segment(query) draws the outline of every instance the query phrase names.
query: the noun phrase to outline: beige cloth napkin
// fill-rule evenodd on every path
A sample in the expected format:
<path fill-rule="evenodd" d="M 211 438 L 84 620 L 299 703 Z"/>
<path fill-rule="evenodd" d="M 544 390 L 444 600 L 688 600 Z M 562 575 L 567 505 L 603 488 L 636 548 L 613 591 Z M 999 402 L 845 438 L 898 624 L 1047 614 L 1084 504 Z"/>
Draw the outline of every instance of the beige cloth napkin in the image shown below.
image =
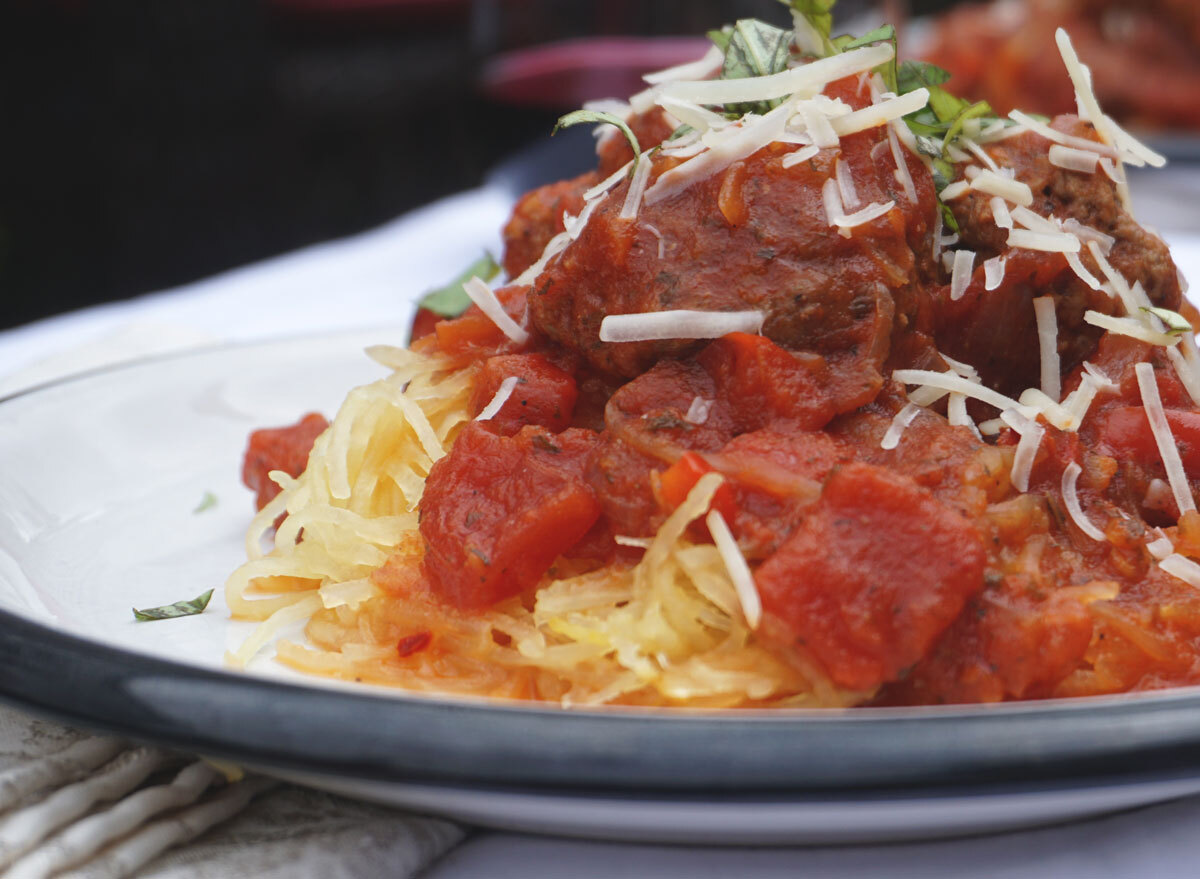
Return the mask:
<path fill-rule="evenodd" d="M 0 875 L 7 879 L 66 876 L 94 879 L 134 876 L 162 879 L 223 879 L 227 877 L 354 879 L 415 876 L 465 837 L 464 830 L 447 821 L 408 814 L 254 776 L 227 783 L 224 774 L 193 758 L 91 735 L 31 717 L 15 709 L 0 706 Z"/>

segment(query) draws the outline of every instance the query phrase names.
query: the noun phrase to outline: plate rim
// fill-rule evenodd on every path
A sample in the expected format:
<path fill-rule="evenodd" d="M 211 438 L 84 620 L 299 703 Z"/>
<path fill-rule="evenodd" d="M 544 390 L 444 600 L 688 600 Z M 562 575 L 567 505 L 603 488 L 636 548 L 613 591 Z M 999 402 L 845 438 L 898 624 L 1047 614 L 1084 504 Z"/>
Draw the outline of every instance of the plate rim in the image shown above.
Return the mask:
<path fill-rule="evenodd" d="M 980 705 L 902 708 L 709 710 L 615 708 L 587 709 L 377 691 L 300 684 L 257 675 L 199 667 L 90 640 L 0 607 L 0 669 L 0 698 L 74 723 L 233 759 L 304 770 L 323 769 L 354 777 L 501 784 L 522 783 L 556 788 L 588 785 L 624 790 L 815 790 L 1078 777 L 1082 774 L 1125 774 L 1200 763 L 1200 686 L 1113 696 Z M 23 389 L 0 399 L 0 408 L 37 395 L 115 373 L 151 369 L 165 361 L 205 360 L 237 349 L 259 356 L 306 341 L 337 343 L 384 332 L 367 327 L 202 346 L 106 365 Z M 341 746 L 328 749 L 345 713 L 400 727 L 413 754 L 390 756 L 371 729 L 340 730 Z M 479 743 L 498 745 L 507 759 L 492 759 L 437 736 L 423 742 L 420 729 L 452 730 L 465 724 L 483 736 Z M 206 723 L 190 714 L 187 701 L 206 695 L 228 700 Z M 1064 725 L 1094 722 L 1102 735 L 1080 752 Z M 1011 747 L 982 760 L 983 740 L 995 740 L 1002 727 Z M 779 767 L 760 749 L 780 746 L 789 760 L 811 759 Z M 291 715 L 250 710 L 256 697 L 264 703 L 287 705 Z M 904 744 L 872 742 L 880 727 L 900 737 Z M 672 742 L 679 746 L 658 767 L 649 765 Z M 263 725 L 266 719 L 290 727 L 283 736 Z M 707 744 L 717 765 L 697 763 Z M 539 753 L 555 743 L 567 746 L 568 753 Z M 325 711 L 306 711 L 305 701 L 325 704 Z M 887 769 L 887 764 L 908 757 L 916 762 Z M 358 353 L 333 347 L 328 357 Z M 816 754 L 827 762 L 815 767 Z"/>

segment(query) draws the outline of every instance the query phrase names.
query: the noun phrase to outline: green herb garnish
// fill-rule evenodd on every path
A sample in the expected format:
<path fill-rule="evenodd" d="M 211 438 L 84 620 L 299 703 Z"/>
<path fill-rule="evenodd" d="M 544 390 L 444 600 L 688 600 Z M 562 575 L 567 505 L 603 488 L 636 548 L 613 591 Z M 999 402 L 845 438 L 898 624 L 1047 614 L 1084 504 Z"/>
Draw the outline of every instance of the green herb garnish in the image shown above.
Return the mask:
<path fill-rule="evenodd" d="M 600 123 L 611 124 L 619 128 L 631 146 L 635 160 L 641 156 L 641 149 L 637 137 L 624 119 L 611 113 L 603 111 L 581 109 L 569 113 L 559 118 L 551 133 L 552 137 L 560 129 L 583 123 Z"/>
<path fill-rule="evenodd" d="M 473 277 L 478 277 L 482 280 L 490 281 L 500 273 L 500 267 L 490 253 L 485 251 L 483 255 L 447 284 L 440 288 L 428 292 L 419 300 L 418 305 L 445 318 L 459 317 L 471 304 L 471 300 L 463 288 L 463 284 Z"/>
<path fill-rule="evenodd" d="M 140 610 L 136 608 L 132 608 L 135 619 L 139 621 L 156 621 L 200 614 L 205 610 L 211 599 L 214 590 L 210 589 L 191 601 L 181 601 L 174 604 Z"/>
<path fill-rule="evenodd" d="M 217 496 L 212 491 L 206 491 L 198 505 L 193 510 L 193 514 L 201 513 L 216 506 L 218 502 Z"/>
<path fill-rule="evenodd" d="M 832 10 L 837 0 L 779 0 L 791 10 L 798 29 L 801 21 L 805 22 L 822 47 L 821 56 L 826 56 L 837 53 L 837 48 L 830 39 L 833 20 Z"/>
<path fill-rule="evenodd" d="M 724 61 L 720 74 L 720 79 L 739 79 L 766 76 L 781 72 L 787 69 L 794 32 L 778 28 L 756 19 L 741 19 L 728 30 Z M 723 108 L 727 115 L 738 118 L 748 113 L 764 114 L 780 103 L 782 98 L 772 100 L 728 105 Z"/>
<path fill-rule="evenodd" d="M 1192 324 L 1182 315 L 1177 312 L 1159 307 L 1143 307 L 1139 310 L 1152 314 L 1162 320 L 1166 326 L 1166 332 L 1171 335 L 1179 335 L 1195 331 Z"/>

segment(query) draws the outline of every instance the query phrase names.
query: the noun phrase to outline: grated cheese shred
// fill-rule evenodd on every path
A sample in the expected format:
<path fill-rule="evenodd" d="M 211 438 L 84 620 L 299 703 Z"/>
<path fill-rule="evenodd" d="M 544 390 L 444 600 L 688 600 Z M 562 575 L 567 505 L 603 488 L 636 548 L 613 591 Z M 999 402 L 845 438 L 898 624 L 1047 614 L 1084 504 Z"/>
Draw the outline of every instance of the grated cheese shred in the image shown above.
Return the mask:
<path fill-rule="evenodd" d="M 1082 469 L 1078 463 L 1071 461 L 1063 471 L 1061 483 L 1061 489 L 1065 505 L 1071 519 L 1082 532 L 1097 542 L 1102 542 L 1106 540 L 1106 535 L 1087 518 L 1082 508 L 1077 491 L 1077 481 Z"/>
<path fill-rule="evenodd" d="M 1057 318 L 1053 296 L 1043 296 L 1033 300 L 1040 352 L 1040 368 L 1041 390 L 1057 404 L 1061 397 L 1060 359 L 1057 347 L 1058 335 Z"/>
<path fill-rule="evenodd" d="M 1160 398 L 1153 366 L 1145 362 L 1136 364 L 1135 372 L 1144 408 L 1165 469 L 1170 487 L 1180 514 L 1196 509 L 1186 474 Z"/>
<path fill-rule="evenodd" d="M 626 342 L 680 339 L 705 339 L 718 338 L 732 332 L 760 333 L 764 317 L 760 311 L 715 312 L 691 310 L 667 310 L 667 311 L 612 315 L 608 315 L 602 320 L 599 335 L 601 342 Z"/>
<path fill-rule="evenodd" d="M 509 376 L 502 381 L 492 399 L 476 417 L 475 421 L 486 421 L 491 419 L 498 413 L 511 396 L 519 381 L 517 376 Z"/>
<path fill-rule="evenodd" d="M 465 291 L 471 299 L 498 328 L 516 344 L 526 344 L 530 334 L 510 317 L 490 287 L 478 277 L 473 277 L 462 285 Z"/>

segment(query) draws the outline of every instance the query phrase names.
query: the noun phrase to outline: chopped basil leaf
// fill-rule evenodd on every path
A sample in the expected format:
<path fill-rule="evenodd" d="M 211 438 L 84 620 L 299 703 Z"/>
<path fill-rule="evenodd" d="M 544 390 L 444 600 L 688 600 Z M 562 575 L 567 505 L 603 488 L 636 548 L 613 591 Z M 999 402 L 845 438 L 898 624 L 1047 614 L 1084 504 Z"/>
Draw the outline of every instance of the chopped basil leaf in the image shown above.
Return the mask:
<path fill-rule="evenodd" d="M 601 123 L 614 125 L 624 134 L 632 149 L 635 159 L 641 156 L 641 149 L 637 137 L 624 119 L 611 113 L 601 111 L 580 109 L 560 117 L 552 131 L 551 136 L 561 129 L 582 123 Z"/>
<path fill-rule="evenodd" d="M 210 589 L 191 601 L 181 601 L 174 604 L 140 610 L 136 608 L 132 608 L 135 619 L 139 621 L 155 621 L 200 614 L 205 610 L 211 599 L 214 590 Z"/>
<path fill-rule="evenodd" d="M 792 33 L 755 19 L 740 19 L 734 25 L 721 73 L 721 79 L 732 79 L 765 76 L 780 72 L 786 69 L 789 58 L 789 47 L 792 37 Z"/>
<path fill-rule="evenodd" d="M 1168 334 L 1177 335 L 1194 331 L 1192 325 L 1183 315 L 1171 310 L 1159 307 L 1141 307 L 1141 310 L 1154 315 L 1162 320 L 1166 325 Z"/>
<path fill-rule="evenodd" d="M 939 193 L 954 181 L 955 176 L 955 172 L 953 164 L 939 156 L 931 159 L 929 166 L 933 177 L 936 191 Z"/>
<path fill-rule="evenodd" d="M 905 94 L 922 87 L 932 89 L 940 86 L 950 79 L 949 72 L 935 65 L 925 62 L 908 60 L 898 66 L 897 77 L 898 94 Z"/>
<path fill-rule="evenodd" d="M 830 39 L 833 21 L 832 10 L 837 0 L 779 0 L 792 10 L 794 17 L 799 17 L 805 20 L 825 46 L 825 55 L 835 54 L 837 50 Z"/>
<path fill-rule="evenodd" d="M 954 118 L 942 142 L 948 147 L 961 132 L 964 124 L 969 119 L 992 115 L 992 111 L 989 104 L 985 101 L 979 101 L 960 110 Z"/>
<path fill-rule="evenodd" d="M 949 229 L 952 233 L 957 233 L 960 227 L 951 209 L 943 202 L 939 198 L 938 205 L 942 215 L 944 226 Z"/>
<path fill-rule="evenodd" d="M 665 142 L 671 142 L 683 137 L 696 129 L 687 124 L 681 124 L 667 137 Z"/>
<path fill-rule="evenodd" d="M 833 40 L 832 44 L 837 51 L 844 52 L 882 42 L 890 42 L 893 49 L 893 58 L 875 68 L 873 72 L 879 73 L 883 79 L 887 90 L 898 93 L 896 67 L 896 56 L 898 49 L 895 28 L 890 24 L 885 24 L 857 38 L 850 35 L 841 35 Z"/>
<path fill-rule="evenodd" d="M 787 69 L 793 35 L 791 31 L 784 30 L 755 19 L 741 19 L 732 27 L 725 52 L 725 58 L 720 75 L 720 79 L 733 79 L 750 78 L 770 75 Z M 763 114 L 779 104 L 782 99 L 729 105 L 724 108 L 727 113 L 739 117 L 751 112 Z"/>
<path fill-rule="evenodd" d="M 193 513 L 196 514 L 203 512 L 216 506 L 218 501 L 217 497 L 212 491 L 206 491 L 198 505 L 194 508 Z"/>
<path fill-rule="evenodd" d="M 419 300 L 418 305 L 445 318 L 459 317 L 471 304 L 471 300 L 463 288 L 463 284 L 473 277 L 477 277 L 485 281 L 490 281 L 499 274 L 500 268 L 490 253 L 485 251 L 483 255 L 443 287 L 428 292 Z"/>
<path fill-rule="evenodd" d="M 732 26 L 727 25 L 722 28 L 708 31 L 706 35 L 711 42 L 723 53 L 727 52 L 733 30 Z"/>

